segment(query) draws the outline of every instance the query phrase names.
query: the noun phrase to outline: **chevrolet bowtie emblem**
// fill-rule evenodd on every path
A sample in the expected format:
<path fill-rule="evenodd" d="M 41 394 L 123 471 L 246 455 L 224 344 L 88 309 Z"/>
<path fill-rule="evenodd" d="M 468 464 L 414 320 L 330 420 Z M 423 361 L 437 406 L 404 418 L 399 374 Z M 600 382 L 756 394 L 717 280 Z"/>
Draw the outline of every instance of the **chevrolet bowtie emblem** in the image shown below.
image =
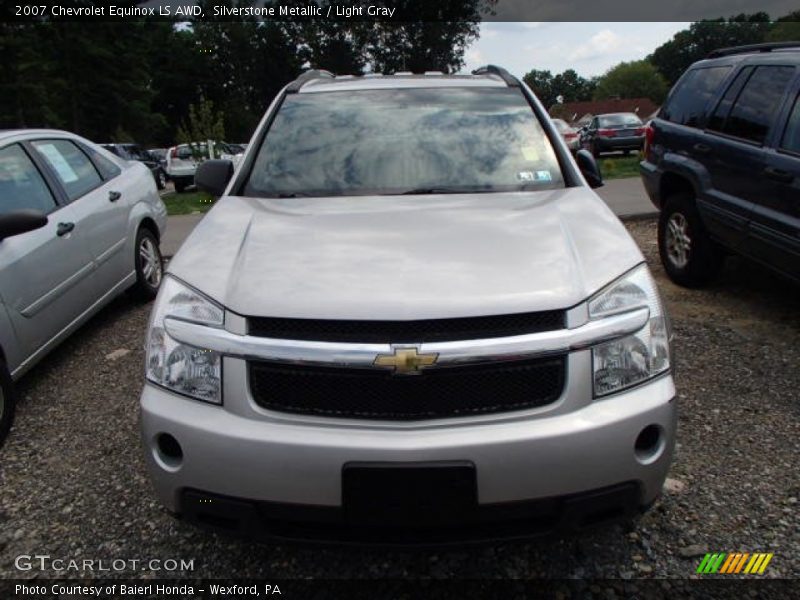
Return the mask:
<path fill-rule="evenodd" d="M 419 354 L 417 348 L 394 348 L 392 354 L 382 354 L 375 357 L 374 366 L 389 367 L 393 368 L 394 372 L 400 374 L 411 374 L 420 372 L 420 370 L 436 363 L 438 357 L 438 353 Z"/>

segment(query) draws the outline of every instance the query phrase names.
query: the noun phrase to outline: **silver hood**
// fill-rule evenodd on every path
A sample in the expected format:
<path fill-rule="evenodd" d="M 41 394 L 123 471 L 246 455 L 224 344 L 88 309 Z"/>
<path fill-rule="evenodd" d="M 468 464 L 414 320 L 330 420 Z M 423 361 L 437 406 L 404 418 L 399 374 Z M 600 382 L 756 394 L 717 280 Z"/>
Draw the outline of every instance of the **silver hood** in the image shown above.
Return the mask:
<path fill-rule="evenodd" d="M 523 312 L 565 308 L 577 304 L 643 260 L 640 251 L 618 219 L 589 187 L 529 193 L 269 199 L 224 197 L 197 226 L 168 266 L 170 272 L 234 312 L 244 315 L 331 319 L 404 320 Z"/>

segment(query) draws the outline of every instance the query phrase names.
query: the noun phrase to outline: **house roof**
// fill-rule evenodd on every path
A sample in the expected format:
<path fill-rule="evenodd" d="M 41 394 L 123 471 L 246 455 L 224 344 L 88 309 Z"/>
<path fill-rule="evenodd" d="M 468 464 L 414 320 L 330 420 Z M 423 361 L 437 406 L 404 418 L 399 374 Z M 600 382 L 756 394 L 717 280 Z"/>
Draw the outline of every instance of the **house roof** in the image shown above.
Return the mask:
<path fill-rule="evenodd" d="M 650 98 L 632 98 L 630 99 L 612 99 L 565 103 L 551 106 L 549 112 L 552 117 L 562 118 L 570 122 L 578 121 L 587 115 L 591 116 L 608 113 L 629 112 L 635 113 L 644 120 L 659 108 Z"/>

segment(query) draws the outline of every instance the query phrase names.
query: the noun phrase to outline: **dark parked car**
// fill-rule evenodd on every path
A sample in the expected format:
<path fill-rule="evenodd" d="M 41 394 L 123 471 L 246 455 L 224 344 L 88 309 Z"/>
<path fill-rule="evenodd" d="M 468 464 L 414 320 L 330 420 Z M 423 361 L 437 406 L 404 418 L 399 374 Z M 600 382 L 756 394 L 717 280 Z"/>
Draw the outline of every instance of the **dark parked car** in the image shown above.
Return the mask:
<path fill-rule="evenodd" d="M 654 204 L 660 209 L 659 248 L 664 267 L 674 282 L 687 286 L 698 286 L 707 282 L 719 269 L 727 251 L 741 254 L 796 280 L 800 280 L 800 67 L 800 42 L 776 44 L 763 44 L 718 50 L 690 67 L 673 88 L 660 112 L 648 126 L 645 156 L 640 168 L 646 190 Z"/>
<path fill-rule="evenodd" d="M 166 167 L 166 162 L 167 148 L 151 148 L 146 151 L 153 156 L 158 159 L 163 169 Z"/>
<path fill-rule="evenodd" d="M 605 152 L 623 151 L 626 155 L 632 150 L 638 151 L 642 149 L 644 142 L 644 125 L 639 117 L 633 113 L 611 113 L 595 116 L 588 125 L 584 128 L 581 140 L 583 147 L 590 150 L 596 157 Z"/>
<path fill-rule="evenodd" d="M 155 180 L 159 190 L 165 189 L 166 183 L 166 175 L 164 169 L 158 156 L 152 154 L 138 145 L 130 143 L 123 143 L 121 144 L 102 144 L 103 147 L 123 159 L 137 161 L 144 163 L 150 170 Z"/>

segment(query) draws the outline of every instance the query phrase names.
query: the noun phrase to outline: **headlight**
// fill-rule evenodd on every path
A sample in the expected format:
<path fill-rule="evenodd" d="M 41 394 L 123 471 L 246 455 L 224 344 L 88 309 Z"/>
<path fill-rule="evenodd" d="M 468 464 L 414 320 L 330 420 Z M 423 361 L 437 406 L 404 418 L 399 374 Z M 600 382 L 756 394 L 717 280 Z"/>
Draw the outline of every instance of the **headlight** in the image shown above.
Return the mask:
<path fill-rule="evenodd" d="M 168 317 L 220 328 L 224 323 L 224 309 L 218 305 L 174 278 L 167 276 L 163 281 L 154 306 L 147 335 L 146 352 L 146 378 L 152 382 L 179 393 L 200 400 L 221 404 L 222 400 L 221 379 L 221 356 L 216 352 L 179 343 L 167 335 L 163 321 Z"/>
<path fill-rule="evenodd" d="M 594 346 L 592 352 L 594 397 L 604 396 L 643 382 L 668 370 L 670 366 L 670 332 L 667 316 L 654 281 L 645 264 L 641 265 L 608 286 L 589 300 L 589 319 L 596 319 L 637 308 L 646 307 L 650 309 L 650 320 L 640 331 L 620 339 Z"/>

